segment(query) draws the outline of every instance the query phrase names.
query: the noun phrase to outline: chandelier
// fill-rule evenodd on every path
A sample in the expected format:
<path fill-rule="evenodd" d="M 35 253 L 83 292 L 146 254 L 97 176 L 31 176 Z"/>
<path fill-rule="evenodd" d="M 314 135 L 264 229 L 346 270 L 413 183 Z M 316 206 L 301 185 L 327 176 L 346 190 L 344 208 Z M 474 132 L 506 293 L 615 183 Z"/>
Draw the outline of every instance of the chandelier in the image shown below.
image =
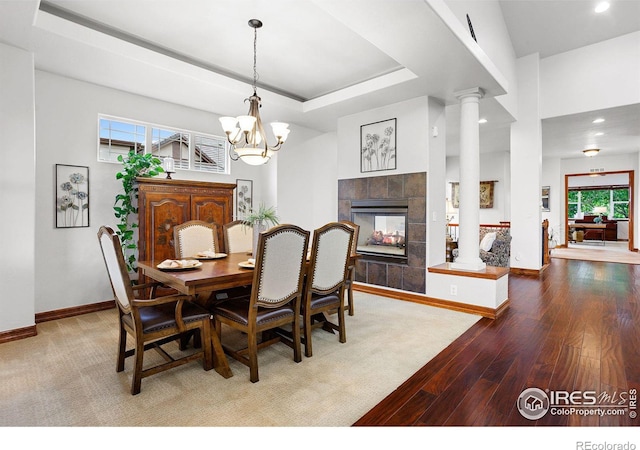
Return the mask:
<path fill-rule="evenodd" d="M 249 101 L 249 110 L 248 115 L 233 117 L 220 117 L 220 122 L 230 144 L 230 158 L 235 161 L 239 159 L 250 165 L 260 165 L 268 162 L 274 152 L 279 150 L 289 134 L 288 123 L 274 122 L 270 124 L 277 141 L 275 146 L 269 146 L 259 113 L 261 105 L 261 100 L 256 91 L 257 79 L 256 63 L 257 45 L 257 29 L 262 27 L 262 21 L 255 19 L 250 19 L 248 24 L 254 31 L 253 93 L 245 102 Z"/>

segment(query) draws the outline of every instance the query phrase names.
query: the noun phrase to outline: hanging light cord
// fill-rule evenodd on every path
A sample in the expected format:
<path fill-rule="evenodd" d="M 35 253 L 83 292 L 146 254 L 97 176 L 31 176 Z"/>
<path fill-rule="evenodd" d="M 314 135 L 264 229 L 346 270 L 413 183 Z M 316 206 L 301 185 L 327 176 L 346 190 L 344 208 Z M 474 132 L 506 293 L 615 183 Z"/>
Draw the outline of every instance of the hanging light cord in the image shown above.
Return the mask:
<path fill-rule="evenodd" d="M 254 51 L 253 70 L 254 74 L 253 75 L 253 85 L 254 95 L 256 95 L 257 91 L 257 81 L 258 77 L 257 70 L 257 28 L 254 28 Z"/>

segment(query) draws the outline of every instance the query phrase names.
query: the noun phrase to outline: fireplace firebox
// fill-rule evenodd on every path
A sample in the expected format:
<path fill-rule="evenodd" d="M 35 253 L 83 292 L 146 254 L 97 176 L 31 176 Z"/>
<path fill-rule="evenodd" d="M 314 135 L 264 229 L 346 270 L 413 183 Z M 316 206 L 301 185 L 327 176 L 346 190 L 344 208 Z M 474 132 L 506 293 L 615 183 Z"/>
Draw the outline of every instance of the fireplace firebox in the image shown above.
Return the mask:
<path fill-rule="evenodd" d="M 407 263 L 407 224 L 408 204 L 407 200 L 360 200 L 351 202 L 351 221 L 360 226 L 357 247 L 357 251 L 367 259 L 385 260 L 390 262 Z"/>

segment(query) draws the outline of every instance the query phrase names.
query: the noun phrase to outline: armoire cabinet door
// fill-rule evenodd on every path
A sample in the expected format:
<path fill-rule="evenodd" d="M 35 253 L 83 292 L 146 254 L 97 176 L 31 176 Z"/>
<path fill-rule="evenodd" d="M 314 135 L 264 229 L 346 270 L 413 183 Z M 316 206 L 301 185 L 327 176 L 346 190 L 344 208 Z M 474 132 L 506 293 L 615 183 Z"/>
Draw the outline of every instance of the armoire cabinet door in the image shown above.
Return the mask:
<path fill-rule="evenodd" d="M 232 217 L 232 199 L 229 197 L 216 197 L 209 195 L 193 195 L 191 201 L 191 220 L 203 220 L 208 223 L 213 223 L 217 225 L 218 243 L 224 243 L 223 228 L 223 224 L 230 222 L 229 217 Z"/>
<path fill-rule="evenodd" d="M 158 261 L 175 258 L 175 249 L 173 239 L 173 230 L 174 226 L 189 220 L 190 210 L 190 195 L 186 194 L 172 194 L 169 196 L 165 193 L 147 193 L 145 197 L 145 206 L 146 212 L 144 219 L 146 222 L 143 228 L 145 235 L 140 238 L 140 245 L 146 247 L 140 249 L 144 259 L 150 259 Z"/>
<path fill-rule="evenodd" d="M 144 260 L 154 260 L 160 262 L 166 259 L 175 259 L 175 248 L 173 240 L 173 228 L 177 225 L 190 220 L 201 220 L 218 225 L 218 242 L 223 243 L 223 225 L 232 220 L 233 198 L 235 184 L 153 178 L 138 178 L 139 190 L 139 259 Z"/>

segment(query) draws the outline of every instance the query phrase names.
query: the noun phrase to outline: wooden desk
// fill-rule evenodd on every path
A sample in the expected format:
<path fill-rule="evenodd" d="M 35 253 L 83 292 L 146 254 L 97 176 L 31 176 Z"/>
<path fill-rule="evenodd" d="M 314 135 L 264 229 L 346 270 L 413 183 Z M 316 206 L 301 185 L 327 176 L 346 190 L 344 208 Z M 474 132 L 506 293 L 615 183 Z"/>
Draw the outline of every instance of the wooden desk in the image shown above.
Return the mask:
<path fill-rule="evenodd" d="M 179 271 L 173 271 L 161 270 L 155 267 L 163 261 L 139 261 L 138 266 L 143 275 L 173 288 L 183 294 L 193 296 L 200 303 L 205 302 L 211 292 L 224 289 L 252 284 L 254 270 L 239 267 L 238 263 L 245 261 L 250 257 L 245 253 L 235 253 L 221 259 L 202 261 L 203 265 L 199 268 Z M 212 344 L 214 356 L 214 369 L 224 377 L 229 378 L 232 374 L 216 331 L 212 330 Z"/>
<path fill-rule="evenodd" d="M 574 241 L 572 238 L 572 232 L 575 231 L 591 229 L 601 232 L 601 241 L 604 246 L 605 244 L 605 234 L 606 224 L 602 223 L 575 223 L 573 224 L 569 224 L 569 241 Z"/>

